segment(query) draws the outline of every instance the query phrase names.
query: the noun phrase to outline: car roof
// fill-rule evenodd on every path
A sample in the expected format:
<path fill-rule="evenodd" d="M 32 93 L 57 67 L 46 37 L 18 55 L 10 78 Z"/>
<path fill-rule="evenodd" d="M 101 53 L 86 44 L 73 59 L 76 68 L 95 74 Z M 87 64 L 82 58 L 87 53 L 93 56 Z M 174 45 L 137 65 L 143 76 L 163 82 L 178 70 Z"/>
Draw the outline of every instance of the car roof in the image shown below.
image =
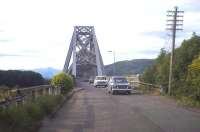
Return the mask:
<path fill-rule="evenodd" d="M 95 76 L 98 77 L 107 77 L 105 76 Z"/>
<path fill-rule="evenodd" d="M 127 78 L 124 76 L 113 76 L 110 78 Z"/>

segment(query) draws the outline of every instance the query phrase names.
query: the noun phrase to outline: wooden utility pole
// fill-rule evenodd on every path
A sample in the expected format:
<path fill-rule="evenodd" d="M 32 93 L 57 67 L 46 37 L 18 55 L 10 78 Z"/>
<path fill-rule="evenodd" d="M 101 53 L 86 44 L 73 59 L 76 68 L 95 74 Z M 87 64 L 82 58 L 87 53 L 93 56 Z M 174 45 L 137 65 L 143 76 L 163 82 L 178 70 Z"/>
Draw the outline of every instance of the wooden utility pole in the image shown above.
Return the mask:
<path fill-rule="evenodd" d="M 176 37 L 176 31 L 179 30 L 184 30 L 182 29 L 183 21 L 183 15 L 184 11 L 178 11 L 178 7 L 175 7 L 174 10 L 170 10 L 166 12 L 168 13 L 167 16 L 168 17 L 167 24 L 167 30 L 170 30 L 172 33 L 172 47 L 170 61 L 169 77 L 168 93 L 170 96 L 171 94 L 171 90 L 173 79 L 172 81 L 173 77 L 173 72 L 174 56 L 175 43 Z"/>

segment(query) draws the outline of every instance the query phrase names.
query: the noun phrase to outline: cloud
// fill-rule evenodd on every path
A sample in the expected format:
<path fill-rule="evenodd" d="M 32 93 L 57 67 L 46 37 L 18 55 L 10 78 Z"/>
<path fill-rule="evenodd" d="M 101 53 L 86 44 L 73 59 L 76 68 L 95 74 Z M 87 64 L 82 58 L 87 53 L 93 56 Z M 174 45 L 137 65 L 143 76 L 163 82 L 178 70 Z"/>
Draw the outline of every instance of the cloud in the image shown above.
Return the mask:
<path fill-rule="evenodd" d="M 164 39 L 168 39 L 171 35 L 172 37 L 172 32 L 165 30 L 167 31 L 155 31 L 145 32 L 141 33 L 141 35 L 153 37 Z M 191 27 L 186 27 L 186 28 L 182 30 L 184 31 L 177 31 L 176 36 L 176 38 L 183 38 L 181 39 L 187 38 L 190 33 L 192 36 L 192 32 L 197 32 L 197 35 L 200 31 L 200 28 L 196 27 L 198 28 L 193 27 L 189 28 Z"/>
<path fill-rule="evenodd" d="M 33 55 L 29 55 L 21 54 L 0 54 L 0 57 L 33 57 Z"/>
<path fill-rule="evenodd" d="M 166 35 L 170 32 L 165 31 L 166 17 L 166 10 L 171 9 L 174 5 L 178 5 L 180 10 L 184 10 L 184 31 L 177 33 L 179 39 L 185 38 L 183 36 L 190 32 L 191 35 L 193 31 L 198 32 L 196 29 L 198 27 L 200 19 L 200 14 L 197 13 L 200 10 L 199 1 L 191 0 L 179 0 L 175 1 L 163 0 L 164 1 L 156 0 L 141 0 L 136 2 L 129 0 L 125 1 L 121 0 L 104 0 L 100 1 L 96 0 L 88 0 L 84 1 L 80 0 L 68 1 L 40 0 L 36 0 L 32 2 L 21 0 L 19 1 L 13 1 L 13 5 L 8 1 L 2 1 L 0 5 L 0 54 L 1 62 L 0 69 L 18 68 L 31 69 L 41 67 L 49 67 L 49 66 L 60 69 L 63 67 L 72 35 L 73 29 L 73 25 L 94 25 L 97 38 L 99 45 L 105 64 L 113 62 L 112 54 L 108 54 L 106 50 L 114 50 L 117 52 L 124 52 L 129 54 L 125 55 L 117 54 L 117 60 L 140 58 L 154 58 L 156 55 L 164 45 L 166 39 L 172 39 Z M 85 14 L 80 13 L 83 9 L 86 12 L 93 11 Z M 74 11 L 74 5 L 78 6 Z M 92 8 L 84 8 L 89 6 Z M 104 7 L 103 11 L 101 7 Z"/>
<path fill-rule="evenodd" d="M 140 34 L 146 36 L 154 37 L 162 39 L 165 39 L 172 35 L 172 33 L 171 32 L 166 30 L 167 31 L 156 31 L 144 32 Z M 181 38 L 185 36 L 186 36 L 185 32 L 177 32 L 177 36 L 178 38 L 181 37 Z"/>
<path fill-rule="evenodd" d="M 192 26 L 189 26 L 185 27 L 184 32 L 189 33 L 195 32 L 200 33 L 200 27 L 198 26 L 190 25 Z"/>
<path fill-rule="evenodd" d="M 19 53 L 28 54 L 37 54 L 41 53 L 37 50 L 27 49 L 22 49 L 24 50 L 20 50 Z"/>
<path fill-rule="evenodd" d="M 160 49 L 156 50 L 156 49 L 152 50 L 146 50 L 138 51 L 137 53 L 141 54 L 150 55 L 154 55 L 159 53 L 160 51 Z"/>
<path fill-rule="evenodd" d="M 182 9 L 187 12 L 199 12 L 200 11 L 200 7 L 199 9 L 200 5 L 199 1 L 195 0 L 191 0 L 189 1 L 183 5 L 184 6 L 179 9 L 183 10 Z"/>
<path fill-rule="evenodd" d="M 166 38 L 167 34 L 167 32 L 165 31 L 151 31 L 147 32 L 142 32 L 141 35 L 155 37 L 162 38 L 162 39 Z"/>
<path fill-rule="evenodd" d="M 14 39 L 0 39 L 0 42 L 9 42 L 14 41 Z"/>
<path fill-rule="evenodd" d="M 14 57 L 19 56 L 23 56 L 25 55 L 13 54 L 0 54 L 0 57 Z"/>

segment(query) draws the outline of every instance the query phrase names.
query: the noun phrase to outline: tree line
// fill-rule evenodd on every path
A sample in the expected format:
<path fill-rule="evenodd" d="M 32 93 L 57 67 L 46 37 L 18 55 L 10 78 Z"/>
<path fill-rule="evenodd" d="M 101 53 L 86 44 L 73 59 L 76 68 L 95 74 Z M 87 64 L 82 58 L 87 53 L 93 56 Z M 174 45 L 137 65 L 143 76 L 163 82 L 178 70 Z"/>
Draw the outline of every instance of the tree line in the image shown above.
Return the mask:
<path fill-rule="evenodd" d="M 0 70 L 0 86 L 4 85 L 2 86 L 12 87 L 10 88 L 15 87 L 27 87 L 32 86 L 41 85 L 45 83 L 45 81 L 41 74 L 31 71 L 25 71 L 15 70 L 11 70 L 3 71 L 5 70 Z"/>
<path fill-rule="evenodd" d="M 198 36 L 194 34 L 190 39 L 186 40 L 183 41 L 180 47 L 175 49 L 174 61 L 173 70 L 173 74 L 171 94 L 178 97 L 181 96 L 189 97 L 195 100 L 196 100 L 200 101 L 200 36 Z M 165 50 L 166 49 L 161 49 L 160 53 L 156 60 L 155 64 L 148 68 L 144 70 L 143 75 L 142 73 L 141 79 L 146 82 L 161 85 L 166 88 L 168 87 L 169 73 L 169 68 L 170 64 L 169 63 L 170 57 L 170 53 Z"/>

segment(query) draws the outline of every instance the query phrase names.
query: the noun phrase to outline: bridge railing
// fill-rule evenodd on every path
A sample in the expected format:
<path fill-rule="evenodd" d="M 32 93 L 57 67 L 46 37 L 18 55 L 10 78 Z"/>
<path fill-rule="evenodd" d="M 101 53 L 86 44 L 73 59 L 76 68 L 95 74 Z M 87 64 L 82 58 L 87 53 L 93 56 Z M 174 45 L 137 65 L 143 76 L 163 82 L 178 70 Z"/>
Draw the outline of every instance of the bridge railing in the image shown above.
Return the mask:
<path fill-rule="evenodd" d="M 130 84 L 133 89 L 136 89 L 146 93 L 160 94 L 161 93 L 160 86 L 158 85 L 148 83 L 137 81 L 129 81 Z"/>
<path fill-rule="evenodd" d="M 23 104 L 25 101 L 32 100 L 40 96 L 41 95 L 57 95 L 61 93 L 61 88 L 57 87 L 54 87 L 50 85 L 41 85 L 39 86 L 28 87 L 26 88 L 14 89 L 5 91 L 3 92 L 7 94 L 1 99 L 0 103 L 0 107 L 5 107 L 5 108 L 12 104 L 17 104 L 15 105 Z"/>

